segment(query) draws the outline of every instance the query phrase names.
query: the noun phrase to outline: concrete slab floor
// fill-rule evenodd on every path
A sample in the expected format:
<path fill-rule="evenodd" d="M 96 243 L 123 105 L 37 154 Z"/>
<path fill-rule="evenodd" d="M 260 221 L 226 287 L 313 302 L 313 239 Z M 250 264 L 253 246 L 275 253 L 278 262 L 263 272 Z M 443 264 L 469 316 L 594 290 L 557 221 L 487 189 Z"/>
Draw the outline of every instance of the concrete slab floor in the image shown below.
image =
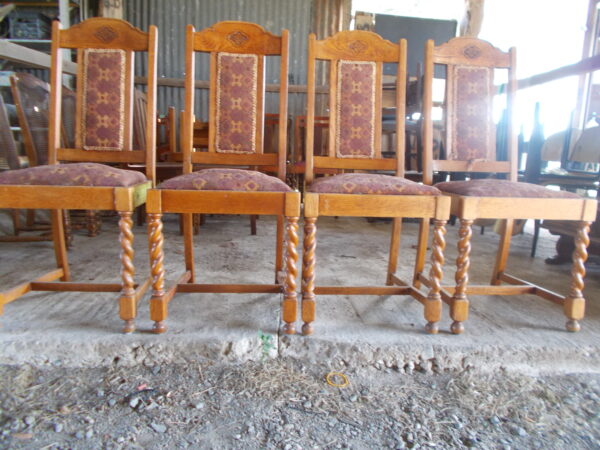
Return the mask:
<path fill-rule="evenodd" d="M 135 364 L 180 363 L 205 358 L 236 361 L 261 358 L 266 350 L 273 356 L 296 358 L 340 369 L 347 365 L 387 367 L 402 371 L 423 370 L 516 370 L 529 373 L 600 371 L 600 265 L 588 264 L 586 282 L 587 311 L 580 333 L 565 332 L 562 307 L 531 296 L 472 296 L 471 313 L 464 335 L 454 337 L 448 330 L 451 322 L 446 305 L 438 336 L 424 333 L 423 307 L 409 296 L 318 296 L 314 336 L 279 336 L 281 294 L 178 294 L 169 306 L 168 332 L 160 337 L 150 333 L 148 294 L 140 301 L 136 333 L 121 335 L 117 296 L 110 293 L 57 293 L 33 292 L 7 305 L 0 321 L 0 364 L 64 365 L 74 367 L 113 364 Z M 247 216 L 209 216 L 196 239 L 195 255 L 200 282 L 273 282 L 275 218 L 260 217 L 257 236 L 251 236 Z M 318 220 L 317 284 L 384 284 L 391 224 L 380 220 L 372 223 L 362 218 L 322 218 Z M 82 230 L 76 232 L 74 248 L 69 254 L 74 281 L 119 281 L 118 232 L 117 217 L 106 217 L 99 235 L 89 239 Z M 568 289 L 570 266 L 546 266 L 543 259 L 554 254 L 555 237 L 544 233 L 538 245 L 538 257 L 530 258 L 531 232 L 514 237 L 508 272 L 563 293 Z M 0 289 L 6 289 L 55 267 L 50 242 L 0 243 Z M 476 228 L 473 237 L 471 281 L 488 282 L 498 237 L 490 228 L 481 236 Z M 168 286 L 183 271 L 183 246 L 175 215 L 165 217 L 165 262 Z M 399 274 L 401 279 L 411 279 L 417 223 L 404 223 Z M 148 254 L 145 227 L 136 227 L 135 258 L 138 280 L 148 275 Z M 448 226 L 444 283 L 453 283 L 458 226 Z M 8 215 L 0 213 L 0 233 L 10 231 Z M 272 336 L 273 347 L 270 351 L 260 333 Z"/>

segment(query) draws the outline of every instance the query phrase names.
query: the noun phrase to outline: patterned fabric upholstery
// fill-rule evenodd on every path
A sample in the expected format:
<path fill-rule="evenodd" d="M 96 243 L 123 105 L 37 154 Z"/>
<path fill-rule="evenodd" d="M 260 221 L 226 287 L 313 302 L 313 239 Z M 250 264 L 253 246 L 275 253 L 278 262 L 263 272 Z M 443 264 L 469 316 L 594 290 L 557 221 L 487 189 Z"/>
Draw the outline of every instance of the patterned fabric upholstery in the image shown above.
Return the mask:
<path fill-rule="evenodd" d="M 309 192 L 320 193 L 359 194 L 400 195 L 441 195 L 440 191 L 434 187 L 420 184 L 407 179 L 394 176 L 376 174 L 356 173 L 349 173 L 328 177 L 318 178 L 313 182 L 309 188 Z"/>
<path fill-rule="evenodd" d="M 0 173 L 0 185 L 40 185 L 63 186 L 84 186 L 107 187 L 126 187 L 146 182 L 146 176 L 140 172 L 120 169 L 97 163 L 75 163 L 73 164 L 65 164 L 38 166 L 29 168 L 4 172 Z"/>
<path fill-rule="evenodd" d="M 467 161 L 472 160 L 494 160 L 495 144 L 494 130 L 492 119 L 492 69 L 484 67 L 454 66 L 455 76 L 454 88 L 455 110 L 455 119 L 452 140 L 453 144 L 448 159 Z"/>
<path fill-rule="evenodd" d="M 215 148 L 217 152 L 226 153 L 256 153 L 256 118 L 257 96 L 257 74 L 258 56 L 250 54 L 218 53 L 217 71 L 216 132 Z"/>
<path fill-rule="evenodd" d="M 374 105 L 375 99 L 375 82 L 376 66 L 374 62 L 341 61 L 338 67 L 337 129 L 336 134 L 336 155 L 341 158 L 370 158 L 374 157 L 375 111 Z"/>
<path fill-rule="evenodd" d="M 211 168 L 175 177 L 164 182 L 157 187 L 161 189 L 188 190 L 210 190 L 235 191 L 289 192 L 291 188 L 278 178 L 264 174 L 260 172 L 248 170 L 223 168 Z"/>
<path fill-rule="evenodd" d="M 488 179 L 476 179 L 478 180 L 441 182 L 435 185 L 439 190 L 445 193 L 451 193 L 466 196 L 491 197 L 533 198 L 581 198 L 577 194 L 565 191 L 557 191 L 548 189 L 542 186 L 523 182 L 516 182 L 504 180 Z"/>
<path fill-rule="evenodd" d="M 125 51 L 115 49 L 85 49 L 84 54 L 83 92 L 82 103 L 83 116 L 80 129 L 83 148 L 87 150 L 124 150 L 125 105 Z"/>

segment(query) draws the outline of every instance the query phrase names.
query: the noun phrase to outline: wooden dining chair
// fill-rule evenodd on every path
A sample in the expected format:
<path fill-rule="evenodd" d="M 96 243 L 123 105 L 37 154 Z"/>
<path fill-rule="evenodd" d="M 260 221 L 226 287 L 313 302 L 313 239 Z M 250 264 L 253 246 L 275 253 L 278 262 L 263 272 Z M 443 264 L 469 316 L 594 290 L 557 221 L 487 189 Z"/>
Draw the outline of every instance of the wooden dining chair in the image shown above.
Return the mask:
<path fill-rule="evenodd" d="M 120 292 L 120 317 L 125 321 L 124 332 L 134 331 L 137 302 L 149 285 L 150 278 L 140 285 L 134 283 L 132 216 L 134 208 L 145 201 L 147 191 L 154 181 L 157 28 L 152 25 L 146 33 L 119 19 L 91 18 L 63 31 L 58 21 L 54 22 L 52 28 L 51 65 L 51 87 L 48 144 L 48 165 L 0 173 L 0 208 L 50 209 L 55 256 L 58 268 L 32 280 L 0 293 L 0 307 L 31 291 Z M 70 274 L 61 218 L 64 210 L 76 208 L 117 211 L 120 217 L 121 283 L 70 283 Z M 78 62 L 76 136 L 74 149 L 61 147 L 61 115 L 62 49 L 76 50 Z M 148 81 L 148 101 L 146 113 L 147 130 L 146 149 L 132 149 L 133 59 L 141 52 L 147 53 Z M 146 163 L 146 174 L 112 167 L 106 163 Z"/>
<path fill-rule="evenodd" d="M 596 218 L 596 199 L 584 199 L 573 193 L 548 189 L 542 186 L 517 181 L 517 135 L 512 119 L 516 89 L 515 66 L 515 49 L 504 52 L 481 40 L 460 37 L 436 47 L 431 40 L 426 43 L 424 77 L 424 116 L 423 137 L 425 158 L 424 165 L 424 182 L 430 185 L 434 172 L 462 172 L 472 178 L 464 181 L 445 181 L 434 185 L 451 198 L 451 211 L 460 221 L 455 279 L 456 285 L 442 288 L 442 299 L 450 305 L 450 313 L 453 320 L 451 331 L 456 334 L 463 332 L 469 306 L 468 295 L 515 295 L 532 294 L 563 306 L 569 331 L 577 331 L 580 327 L 578 321 L 583 318 L 585 301 L 582 293 L 590 223 Z M 571 288 L 567 295 L 560 295 L 517 277 L 506 273 L 510 242 L 515 219 L 555 219 L 575 221 L 579 224 L 573 261 Z M 475 219 L 503 219 L 504 223 L 490 283 L 482 285 L 468 285 L 469 277 L 472 225 Z M 432 156 L 432 89 L 434 64 L 446 67 L 446 83 L 444 109 L 446 158 L 434 160 Z M 505 90 L 508 119 L 507 141 L 508 145 L 507 160 L 496 160 L 495 126 L 492 115 L 492 103 L 498 90 L 494 83 L 494 76 L 502 76 L 509 81 Z M 424 284 L 432 283 L 420 274 L 415 275 Z M 497 177 L 481 178 L 482 174 L 495 174 Z"/>
<path fill-rule="evenodd" d="M 11 90 L 14 99 L 25 152 L 29 167 L 47 164 L 48 152 L 48 137 L 50 85 L 46 82 L 29 73 L 18 72 L 10 76 Z M 76 93 L 63 85 L 62 89 L 61 126 L 61 146 L 65 148 L 73 148 L 75 140 Z M 96 236 L 100 228 L 101 219 L 96 211 L 68 211 L 64 210 L 63 216 L 67 241 L 69 246 L 72 240 L 71 229 L 76 228 L 86 228 L 90 237 Z M 49 229 L 48 223 L 37 224 L 35 210 L 27 210 L 27 223 L 22 228 L 26 231 L 40 229 Z M 73 214 L 74 220 L 70 221 Z"/>
<path fill-rule="evenodd" d="M 184 175 L 168 180 L 149 192 L 147 207 L 149 227 L 149 240 L 153 290 L 150 307 L 155 333 L 166 331 L 167 305 L 176 292 L 257 293 L 278 293 L 284 291 L 283 310 L 284 332 L 295 333 L 296 307 L 296 292 L 297 229 L 300 210 L 300 195 L 285 184 L 286 158 L 288 61 L 288 31 L 283 29 L 281 36 L 275 36 L 253 23 L 225 21 L 198 32 L 189 24 L 186 30 L 185 109 L 182 142 Z M 238 284 L 201 284 L 196 282 L 193 252 L 193 230 L 192 217 L 193 213 L 208 214 L 253 214 L 277 216 L 275 283 L 266 285 Z M 195 80 L 195 52 L 210 53 L 210 75 L 208 151 L 193 151 Z M 161 217 L 163 213 L 182 213 L 185 251 L 185 271 L 167 291 L 164 284 L 163 241 Z M 265 90 L 265 57 L 279 56 L 280 83 L 279 94 L 279 133 L 277 153 L 263 153 L 264 94 Z M 236 167 L 276 167 L 277 177 L 268 175 L 255 170 L 215 166 Z M 287 243 L 284 269 L 284 217 L 286 222 Z M 214 167 L 193 172 L 193 165 L 206 165 Z"/>
<path fill-rule="evenodd" d="M 315 294 L 410 295 L 424 305 L 428 332 L 436 333 L 441 315 L 441 303 L 439 288 L 442 272 L 445 224 L 449 216 L 449 201 L 437 189 L 404 179 L 404 133 L 406 70 L 406 41 L 402 40 L 397 44 L 385 40 L 375 33 L 364 31 L 344 31 L 324 40 L 317 41 L 313 33 L 309 37 L 306 155 L 304 210 L 304 240 L 302 278 L 302 330 L 304 334 L 312 334 L 315 315 Z M 315 286 L 316 221 L 319 216 L 362 217 L 392 217 L 393 222 L 387 280 L 387 286 Z M 402 217 L 417 218 L 428 225 L 432 218 L 434 223 L 431 278 L 433 282 L 428 295 L 424 295 L 410 283 L 405 283 L 395 275 L 397 265 Z M 396 138 L 395 158 L 383 159 L 381 153 L 382 107 L 382 69 L 384 63 L 397 63 L 396 94 Z M 329 61 L 329 134 L 327 156 L 313 156 L 315 109 L 315 68 L 317 60 Z M 346 173 L 327 177 L 315 178 L 315 171 L 322 168 L 369 171 L 387 171 L 394 175 L 371 173 Z M 424 264 L 428 242 L 421 239 L 417 254 L 417 264 Z"/>

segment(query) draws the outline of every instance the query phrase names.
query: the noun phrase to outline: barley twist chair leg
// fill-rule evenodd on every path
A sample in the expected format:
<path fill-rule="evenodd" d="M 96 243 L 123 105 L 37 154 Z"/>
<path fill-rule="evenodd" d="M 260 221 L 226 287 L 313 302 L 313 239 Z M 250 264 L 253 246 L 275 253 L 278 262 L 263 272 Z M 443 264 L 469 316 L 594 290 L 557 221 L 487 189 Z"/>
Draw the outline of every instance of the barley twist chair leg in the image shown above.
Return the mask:
<path fill-rule="evenodd" d="M 439 330 L 438 322 L 440 321 L 442 309 L 441 288 L 441 282 L 443 274 L 444 252 L 446 244 L 444 236 L 446 232 L 445 226 L 446 220 L 435 220 L 434 225 L 430 277 L 431 286 L 425 304 L 425 317 L 428 322 L 425 328 L 428 334 L 437 334 Z"/>
<path fill-rule="evenodd" d="M 152 281 L 152 296 L 150 302 L 150 309 L 151 319 L 155 322 L 153 328 L 153 332 L 158 334 L 166 332 L 166 326 L 164 322 L 167 317 L 167 303 L 165 298 L 164 283 L 165 272 L 164 268 L 163 235 L 163 224 L 161 218 L 163 214 L 147 214 L 149 250 Z"/>
<path fill-rule="evenodd" d="M 569 320 L 566 323 L 566 329 L 571 332 L 576 332 L 580 330 L 579 320 L 583 319 L 585 311 L 585 301 L 583 294 L 585 272 L 585 263 L 588 257 L 587 248 L 590 242 L 589 233 L 591 222 L 581 222 L 575 241 L 575 248 L 572 255 L 573 263 L 571 273 L 571 287 L 570 292 L 564 303 L 564 312 Z"/>
<path fill-rule="evenodd" d="M 456 288 L 450 304 L 450 313 L 453 320 L 450 331 L 454 334 L 461 334 L 464 330 L 463 322 L 468 319 L 469 301 L 466 292 L 469 278 L 468 273 L 470 262 L 469 258 L 471 249 L 470 241 L 472 234 L 472 228 L 473 220 L 467 220 L 463 219 L 460 221 L 459 238 L 457 245 L 458 249 L 458 255 L 456 261 L 457 269 L 455 275 Z"/>
<path fill-rule="evenodd" d="M 63 223 L 65 239 L 66 244 L 68 249 L 71 249 L 73 245 L 73 240 L 72 225 L 70 215 L 70 210 L 63 210 Z"/>
<path fill-rule="evenodd" d="M 285 258 L 286 264 L 286 268 L 284 288 L 283 313 L 283 320 L 285 323 L 283 330 L 286 334 L 296 334 L 295 324 L 297 315 L 296 277 L 298 273 L 297 266 L 298 254 L 297 250 L 298 240 L 298 217 L 287 217 L 286 235 L 287 233 L 286 246 L 286 254 Z"/>
<path fill-rule="evenodd" d="M 99 222 L 100 218 L 98 211 L 92 210 L 86 210 L 86 224 L 89 237 L 96 237 L 98 233 L 100 226 Z"/>
<path fill-rule="evenodd" d="M 123 333 L 132 333 L 135 329 L 136 306 L 134 278 L 135 270 L 133 262 L 134 255 L 133 242 L 134 237 L 132 230 L 133 221 L 132 220 L 132 212 L 119 212 L 120 217 L 119 224 L 120 234 L 119 238 L 121 247 L 121 252 L 120 256 L 121 262 L 121 271 L 122 287 L 120 301 L 120 316 L 124 323 Z"/>
<path fill-rule="evenodd" d="M 303 322 L 302 331 L 303 335 L 309 335 L 313 333 L 313 328 L 312 323 L 315 318 L 315 296 L 314 292 L 315 286 L 315 276 L 314 272 L 315 268 L 316 232 L 316 218 L 305 218 L 303 245 L 302 291 L 302 318 Z"/>

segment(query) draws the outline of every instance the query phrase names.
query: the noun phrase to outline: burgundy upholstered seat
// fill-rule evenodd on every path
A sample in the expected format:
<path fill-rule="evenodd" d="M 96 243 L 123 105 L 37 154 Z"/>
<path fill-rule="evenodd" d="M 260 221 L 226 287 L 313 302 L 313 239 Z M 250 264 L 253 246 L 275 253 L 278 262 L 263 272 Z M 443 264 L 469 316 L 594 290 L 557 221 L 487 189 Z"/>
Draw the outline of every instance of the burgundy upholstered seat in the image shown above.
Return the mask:
<path fill-rule="evenodd" d="M 8 171 L 0 173 L 0 185 L 35 185 L 66 186 L 115 187 L 127 187 L 146 182 L 146 176 L 140 172 L 116 168 L 102 164 L 94 163 L 76 163 L 68 164 L 47 165 Z"/>
<path fill-rule="evenodd" d="M 565 191 L 557 191 L 546 188 L 542 186 L 529 183 L 492 179 L 476 179 L 478 180 L 441 182 L 434 185 L 442 192 L 467 196 L 490 197 L 534 198 L 581 198 L 577 194 Z"/>
<path fill-rule="evenodd" d="M 245 191 L 278 192 L 286 192 L 291 191 L 291 188 L 278 178 L 256 171 L 226 168 L 210 168 L 187 174 L 178 176 L 161 183 L 157 188 L 162 189 L 187 190 L 198 190 Z"/>
<path fill-rule="evenodd" d="M 361 173 L 349 173 L 329 177 L 317 178 L 310 186 L 309 191 L 316 193 L 360 194 L 397 195 L 441 195 L 440 191 L 434 187 L 420 184 L 404 178 L 388 175 Z"/>

